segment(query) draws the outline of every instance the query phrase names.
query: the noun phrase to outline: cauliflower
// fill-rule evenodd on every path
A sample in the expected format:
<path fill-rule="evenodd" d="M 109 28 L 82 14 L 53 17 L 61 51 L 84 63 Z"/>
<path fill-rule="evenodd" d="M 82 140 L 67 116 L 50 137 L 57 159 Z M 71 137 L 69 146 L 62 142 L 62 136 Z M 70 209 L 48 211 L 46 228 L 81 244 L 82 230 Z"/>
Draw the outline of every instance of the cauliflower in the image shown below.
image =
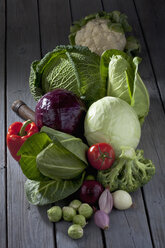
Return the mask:
<path fill-rule="evenodd" d="M 111 168 L 107 170 L 102 171 L 104 170 L 98 172 L 97 179 L 104 187 L 109 186 L 111 191 L 120 190 L 124 190 L 128 192 L 132 192 L 136 190 L 140 187 L 141 187 L 149 181 L 155 173 L 155 167 L 152 162 L 152 161 L 144 158 L 143 156 L 143 152 L 142 150 L 138 150 L 136 151 L 132 148 L 127 147 L 123 147 L 122 153 L 119 158 L 115 161 Z"/>
<path fill-rule="evenodd" d="M 128 37 L 128 43 L 124 32 L 130 32 L 132 28 L 127 21 L 127 16 L 124 14 L 122 14 L 118 11 L 114 11 L 110 13 L 101 12 L 87 16 L 83 19 L 74 23 L 70 30 L 71 34 L 69 36 L 70 41 L 71 45 L 79 45 L 88 47 L 91 51 L 96 53 L 96 54 L 100 55 L 106 50 L 115 49 L 128 51 L 129 55 L 134 51 L 139 51 L 139 44 L 134 37 Z"/>
<path fill-rule="evenodd" d="M 76 45 L 87 46 L 91 51 L 96 53 L 100 55 L 106 50 L 113 49 L 124 50 L 126 43 L 126 39 L 124 33 L 116 32 L 108 28 L 107 24 L 109 20 L 105 20 L 103 19 L 99 18 L 90 21 L 76 33 L 75 40 Z"/>

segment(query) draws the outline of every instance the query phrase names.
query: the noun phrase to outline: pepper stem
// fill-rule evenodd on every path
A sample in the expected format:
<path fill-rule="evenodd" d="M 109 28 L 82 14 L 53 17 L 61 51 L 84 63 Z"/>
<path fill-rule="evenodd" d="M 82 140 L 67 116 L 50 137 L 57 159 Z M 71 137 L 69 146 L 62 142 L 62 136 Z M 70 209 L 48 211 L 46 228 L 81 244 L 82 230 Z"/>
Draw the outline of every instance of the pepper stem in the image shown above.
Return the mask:
<path fill-rule="evenodd" d="M 21 136 L 25 136 L 26 132 L 25 134 L 25 130 L 28 124 L 32 123 L 32 121 L 30 120 L 26 120 L 28 121 L 25 121 L 20 130 L 19 135 Z"/>

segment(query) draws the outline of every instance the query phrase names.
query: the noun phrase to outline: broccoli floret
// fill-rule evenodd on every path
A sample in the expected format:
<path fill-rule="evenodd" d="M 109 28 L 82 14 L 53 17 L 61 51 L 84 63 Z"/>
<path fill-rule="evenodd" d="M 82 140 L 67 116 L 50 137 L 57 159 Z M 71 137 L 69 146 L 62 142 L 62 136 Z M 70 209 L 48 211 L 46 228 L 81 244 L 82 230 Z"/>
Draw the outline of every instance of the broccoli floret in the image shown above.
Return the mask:
<path fill-rule="evenodd" d="M 124 190 L 128 192 L 132 192 L 137 190 L 137 189 L 141 187 L 149 181 L 155 173 L 155 167 L 151 160 L 145 159 L 143 155 L 143 150 L 136 150 L 136 151 L 132 148 L 126 147 L 122 147 L 122 152 L 118 159 L 115 162 L 111 168 L 107 170 L 99 171 L 97 177 L 98 180 L 104 187 L 109 186 L 111 191 L 119 190 Z"/>

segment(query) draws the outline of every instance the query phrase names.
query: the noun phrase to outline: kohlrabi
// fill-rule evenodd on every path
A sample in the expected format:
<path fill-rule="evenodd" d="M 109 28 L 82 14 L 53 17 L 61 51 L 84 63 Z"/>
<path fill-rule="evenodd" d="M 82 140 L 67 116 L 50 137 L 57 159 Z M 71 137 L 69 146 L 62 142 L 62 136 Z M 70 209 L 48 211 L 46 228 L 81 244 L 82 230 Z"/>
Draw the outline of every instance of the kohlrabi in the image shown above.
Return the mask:
<path fill-rule="evenodd" d="M 118 156 L 120 155 L 122 146 L 128 146 L 136 148 L 139 142 L 141 134 L 141 129 L 139 121 L 137 116 L 135 112 L 131 106 L 126 102 L 118 98 L 114 97 L 107 96 L 99 100 L 92 104 L 87 112 L 85 119 L 85 136 L 90 146 L 94 144 L 103 142 L 111 144 L 115 151 L 115 155 Z"/>

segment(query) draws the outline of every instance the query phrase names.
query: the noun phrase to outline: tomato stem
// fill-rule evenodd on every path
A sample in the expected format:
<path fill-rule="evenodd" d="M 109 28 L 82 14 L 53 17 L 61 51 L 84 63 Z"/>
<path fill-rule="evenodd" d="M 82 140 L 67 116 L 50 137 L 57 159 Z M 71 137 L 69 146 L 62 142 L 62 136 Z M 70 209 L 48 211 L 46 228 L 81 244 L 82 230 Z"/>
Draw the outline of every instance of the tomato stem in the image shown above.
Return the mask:
<path fill-rule="evenodd" d="M 100 156 L 95 160 L 99 160 L 102 159 L 102 161 L 100 167 L 100 169 L 103 165 L 105 158 L 111 159 L 113 158 L 109 156 L 108 152 L 102 152 L 99 145 L 98 146 L 100 154 Z"/>

